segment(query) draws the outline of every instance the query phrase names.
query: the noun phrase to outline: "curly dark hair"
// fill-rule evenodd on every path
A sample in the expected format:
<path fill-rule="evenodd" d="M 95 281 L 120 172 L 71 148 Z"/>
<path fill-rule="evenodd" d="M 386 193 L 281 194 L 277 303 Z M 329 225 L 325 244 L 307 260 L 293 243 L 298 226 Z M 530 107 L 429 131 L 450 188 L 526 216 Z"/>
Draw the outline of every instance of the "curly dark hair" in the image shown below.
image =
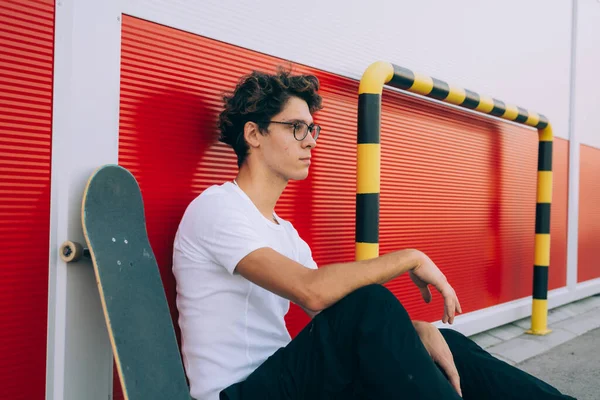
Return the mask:
<path fill-rule="evenodd" d="M 276 73 L 272 74 L 256 71 L 242 77 L 233 92 L 223 97 L 224 109 L 219 116 L 218 127 L 220 131 L 219 141 L 227 144 L 233 148 L 238 158 L 238 167 L 242 166 L 247 156 L 249 148 L 243 137 L 244 125 L 249 121 L 256 122 L 261 133 L 267 132 L 268 120 L 281 111 L 290 97 L 297 97 L 307 102 L 311 114 L 321 109 L 322 99 L 318 93 L 319 87 L 319 80 L 314 75 L 292 75 L 290 71 L 278 66 Z"/>

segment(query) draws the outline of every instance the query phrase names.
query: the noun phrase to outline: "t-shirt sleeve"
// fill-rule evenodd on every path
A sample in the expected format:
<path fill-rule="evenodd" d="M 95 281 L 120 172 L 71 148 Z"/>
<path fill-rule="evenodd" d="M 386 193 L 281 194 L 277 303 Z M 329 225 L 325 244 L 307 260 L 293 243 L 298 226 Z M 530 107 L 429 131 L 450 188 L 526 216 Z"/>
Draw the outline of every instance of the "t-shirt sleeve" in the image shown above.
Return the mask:
<path fill-rule="evenodd" d="M 269 247 L 267 243 L 258 235 L 247 217 L 239 206 L 232 205 L 230 200 L 221 196 L 211 196 L 197 205 L 194 221 L 195 236 L 207 257 L 216 263 L 223 266 L 229 273 L 233 274 L 239 261 L 252 252 L 260 248 Z"/>
<path fill-rule="evenodd" d="M 300 263 L 306 267 L 312 269 L 317 269 L 318 267 L 312 256 L 312 251 L 308 245 L 296 232 L 299 249 L 299 255 Z"/>

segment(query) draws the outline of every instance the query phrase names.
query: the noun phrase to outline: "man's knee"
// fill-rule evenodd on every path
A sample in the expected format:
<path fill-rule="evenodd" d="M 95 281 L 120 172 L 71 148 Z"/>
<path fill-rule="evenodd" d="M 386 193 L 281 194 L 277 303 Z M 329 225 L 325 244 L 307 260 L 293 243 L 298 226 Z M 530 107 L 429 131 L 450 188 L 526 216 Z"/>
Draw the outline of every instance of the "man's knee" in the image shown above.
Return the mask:
<path fill-rule="evenodd" d="M 393 325 L 396 330 L 412 329 L 412 323 L 408 314 L 395 295 L 382 285 L 369 285 L 358 289 L 348 295 L 316 317 L 328 321 L 327 326 L 336 330 L 338 329 L 346 335 L 357 338 L 361 335 L 371 335 L 386 329 Z"/>
<path fill-rule="evenodd" d="M 367 306 L 379 306 L 390 303 L 394 304 L 399 302 L 395 295 L 382 285 L 375 284 L 371 284 L 358 289 L 346 296 L 347 300 Z"/>
<path fill-rule="evenodd" d="M 395 318 L 404 318 L 409 320 L 408 314 L 395 295 L 382 285 L 374 284 L 362 287 L 349 294 L 337 304 L 339 307 L 352 312 L 356 318 L 368 316 L 371 318 L 389 318 L 393 314 Z"/>

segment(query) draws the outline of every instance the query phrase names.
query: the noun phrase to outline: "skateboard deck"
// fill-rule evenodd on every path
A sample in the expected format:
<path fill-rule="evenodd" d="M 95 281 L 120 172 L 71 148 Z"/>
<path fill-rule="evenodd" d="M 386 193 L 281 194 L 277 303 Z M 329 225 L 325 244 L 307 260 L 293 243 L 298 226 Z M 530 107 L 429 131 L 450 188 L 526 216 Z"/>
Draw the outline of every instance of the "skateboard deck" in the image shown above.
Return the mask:
<path fill-rule="evenodd" d="M 84 192 L 82 207 L 82 221 L 84 234 L 93 264 L 106 322 L 125 399 L 131 400 L 154 399 L 191 400 L 170 313 L 157 263 L 147 236 L 143 199 L 137 182 L 130 172 L 118 165 L 106 165 L 96 170 L 89 180 Z"/>

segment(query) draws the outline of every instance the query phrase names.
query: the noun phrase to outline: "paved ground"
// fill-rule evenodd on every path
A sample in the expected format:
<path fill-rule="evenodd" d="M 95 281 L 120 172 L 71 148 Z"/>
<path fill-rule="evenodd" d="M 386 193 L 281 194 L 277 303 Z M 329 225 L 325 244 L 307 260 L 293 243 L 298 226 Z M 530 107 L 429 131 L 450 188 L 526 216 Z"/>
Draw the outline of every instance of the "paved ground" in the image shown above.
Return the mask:
<path fill-rule="evenodd" d="M 600 399 L 600 329 L 595 329 L 577 338 L 558 346 L 547 352 L 527 360 L 517 365 L 521 369 L 551 384 L 564 393 L 572 396 L 580 400 L 595 400 Z"/>
<path fill-rule="evenodd" d="M 600 296 L 596 295 L 552 310 L 548 313 L 548 326 L 554 331 L 546 336 L 536 336 L 524 334 L 524 331 L 530 327 L 530 319 L 526 318 L 470 337 L 493 355 L 534 375 L 555 386 L 563 392 L 582 400 L 600 400 L 600 348 Z"/>

